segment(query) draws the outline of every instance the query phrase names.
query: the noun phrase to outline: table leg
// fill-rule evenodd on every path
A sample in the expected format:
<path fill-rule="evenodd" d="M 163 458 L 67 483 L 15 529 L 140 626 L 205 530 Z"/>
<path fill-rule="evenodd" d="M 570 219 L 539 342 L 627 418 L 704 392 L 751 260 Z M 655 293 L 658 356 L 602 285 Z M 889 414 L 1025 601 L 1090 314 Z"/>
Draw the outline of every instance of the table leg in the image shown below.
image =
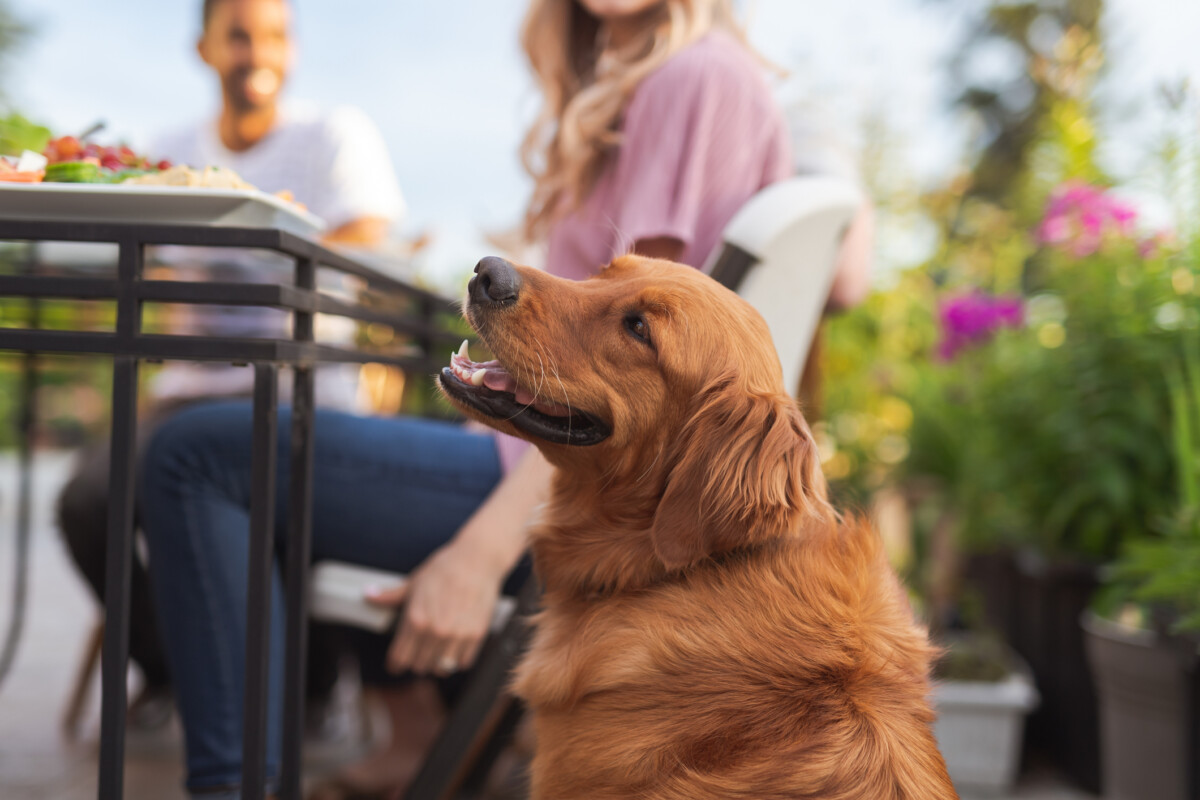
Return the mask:
<path fill-rule="evenodd" d="M 37 374 L 36 354 L 26 353 L 23 357 L 22 381 L 18 417 L 18 483 L 16 503 L 14 571 L 11 612 L 8 628 L 0 648 L 0 687 L 2 687 L 14 663 L 24 627 L 27 611 L 29 550 L 32 501 L 32 454 L 35 418 L 35 401 Z"/>
<path fill-rule="evenodd" d="M 293 367 L 292 426 L 290 448 L 290 479 L 285 582 L 286 596 L 286 622 L 283 738 L 280 795 L 283 800 L 301 800 L 301 785 L 307 675 L 308 590 L 309 564 L 311 559 L 313 470 L 313 430 L 315 374 L 311 365 Z M 297 289 L 314 290 L 316 285 L 317 264 L 312 258 L 298 258 L 295 262 L 294 278 Z M 312 312 L 298 311 L 293 314 L 293 339 L 298 342 L 312 342 L 314 338 L 314 316 Z"/>
<path fill-rule="evenodd" d="M 17 546 L 16 564 L 17 568 L 14 583 L 13 622 L 4 650 L 5 663 L 0 663 L 0 681 L 12 664 L 23 628 L 28 588 L 28 563 L 32 508 L 32 472 L 33 444 L 36 418 L 37 354 L 30 352 L 24 354 L 23 361 L 19 424 L 19 482 L 17 502 L 16 536 Z M 41 303 L 36 297 L 27 301 L 30 314 L 29 325 L 35 330 L 41 328 Z M 31 274 L 35 271 L 38 260 L 38 245 L 30 244 L 23 272 Z"/>
<path fill-rule="evenodd" d="M 126 709 L 127 705 L 126 688 L 129 639 L 130 585 L 133 534 L 136 455 L 136 413 L 138 360 L 127 355 L 114 358 L 112 425 L 105 597 L 104 602 L 106 623 L 102 656 L 102 695 L 99 797 L 103 800 L 120 800 L 123 795 L 123 777 Z"/>
<path fill-rule="evenodd" d="M 274 364 L 255 364 L 255 373 L 251 511 L 247 612 L 243 747 L 242 800 L 264 800 L 266 787 L 267 725 L 272 560 L 273 552 L 275 488 L 277 466 L 278 384 L 278 367 Z"/>
<path fill-rule="evenodd" d="M 313 473 L 314 374 L 311 367 L 297 367 L 294 371 L 291 436 L 289 510 L 285 583 L 286 591 L 286 621 L 284 717 L 280 796 L 284 800 L 301 800 L 302 751 L 305 723 L 309 562 L 311 558 Z"/>

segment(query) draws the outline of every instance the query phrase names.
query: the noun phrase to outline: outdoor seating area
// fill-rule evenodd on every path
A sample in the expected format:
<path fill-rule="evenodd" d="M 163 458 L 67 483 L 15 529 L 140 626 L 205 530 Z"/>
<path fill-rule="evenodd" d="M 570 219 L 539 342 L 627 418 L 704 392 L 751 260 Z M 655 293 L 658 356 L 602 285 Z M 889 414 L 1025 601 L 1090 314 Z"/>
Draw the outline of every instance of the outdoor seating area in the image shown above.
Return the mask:
<path fill-rule="evenodd" d="M 91 64 L 93 92 L 65 88 L 57 64 L 82 65 L 80 30 L 96 41 L 109 29 L 85 0 L 0 2 L 0 170 L 0 797 L 4 800 L 520 800 L 822 796 L 887 800 L 1200 800 L 1200 67 L 1177 35 L 1200 17 L 1168 0 L 872 0 L 811 15 L 789 0 L 504 0 L 479 7 L 470 26 L 441 4 L 381 8 L 370 17 L 292 0 L 197 0 L 185 9 L 131 0 L 128 23 L 146 50 Z M 146 76 L 158 64 L 153 103 L 102 88 Z"/>

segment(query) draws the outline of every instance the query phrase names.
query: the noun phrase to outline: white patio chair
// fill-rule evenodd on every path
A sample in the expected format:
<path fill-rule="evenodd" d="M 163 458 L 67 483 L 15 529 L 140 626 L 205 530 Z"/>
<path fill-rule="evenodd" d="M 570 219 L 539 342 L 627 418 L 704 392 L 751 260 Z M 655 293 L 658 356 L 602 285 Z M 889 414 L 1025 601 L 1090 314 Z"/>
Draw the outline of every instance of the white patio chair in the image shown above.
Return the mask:
<path fill-rule="evenodd" d="M 759 192 L 741 208 L 724 230 L 723 247 L 714 254 L 705 270 L 714 278 L 738 293 L 760 312 L 768 324 L 783 368 L 786 388 L 792 393 L 798 391 L 801 375 L 833 281 L 839 250 L 845 231 L 863 202 L 863 195 L 852 182 L 837 177 L 803 176 L 776 183 Z"/>

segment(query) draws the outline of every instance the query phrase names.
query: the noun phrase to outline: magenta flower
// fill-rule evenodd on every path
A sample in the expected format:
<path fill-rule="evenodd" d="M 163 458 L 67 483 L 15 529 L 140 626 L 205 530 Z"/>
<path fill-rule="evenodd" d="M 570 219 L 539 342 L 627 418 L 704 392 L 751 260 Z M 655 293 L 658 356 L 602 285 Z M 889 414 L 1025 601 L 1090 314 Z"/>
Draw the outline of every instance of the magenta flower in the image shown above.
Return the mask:
<path fill-rule="evenodd" d="M 1037 232 L 1038 241 L 1065 251 L 1078 258 L 1094 254 L 1108 238 L 1128 239 L 1134 237 L 1137 214 L 1132 207 L 1116 198 L 1103 188 L 1077 181 L 1069 181 L 1062 184 L 1052 193 Z"/>
<path fill-rule="evenodd" d="M 1020 298 L 989 295 L 978 290 L 970 293 L 946 298 L 941 301 L 939 311 L 942 333 L 942 339 L 938 347 L 938 355 L 945 360 L 952 360 L 963 348 L 989 341 L 997 330 L 1006 327 L 1015 328 L 1023 324 L 1023 306 Z"/>

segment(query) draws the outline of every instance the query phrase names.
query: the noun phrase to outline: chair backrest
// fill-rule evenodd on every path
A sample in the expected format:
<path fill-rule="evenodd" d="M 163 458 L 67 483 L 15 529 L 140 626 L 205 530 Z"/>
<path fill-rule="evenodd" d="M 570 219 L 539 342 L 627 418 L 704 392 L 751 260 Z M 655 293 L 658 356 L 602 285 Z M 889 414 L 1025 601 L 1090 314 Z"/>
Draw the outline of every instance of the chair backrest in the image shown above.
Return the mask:
<path fill-rule="evenodd" d="M 706 268 L 710 275 L 739 294 L 761 313 L 769 327 L 782 364 L 786 388 L 795 393 L 832 283 L 842 236 L 864 200 L 860 190 L 848 180 L 822 176 L 803 176 L 773 184 L 755 195 L 741 208 L 724 230 L 722 247 Z"/>

